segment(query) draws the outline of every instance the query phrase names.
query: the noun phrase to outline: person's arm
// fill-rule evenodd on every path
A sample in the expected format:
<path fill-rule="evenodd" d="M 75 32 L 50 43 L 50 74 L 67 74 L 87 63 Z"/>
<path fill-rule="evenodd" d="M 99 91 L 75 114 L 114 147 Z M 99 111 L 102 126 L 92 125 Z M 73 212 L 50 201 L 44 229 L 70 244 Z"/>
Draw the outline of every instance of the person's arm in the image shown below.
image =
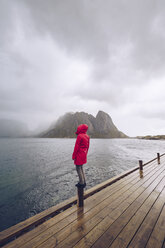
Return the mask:
<path fill-rule="evenodd" d="M 90 140 L 90 139 L 89 137 L 88 143 L 87 152 L 89 150 Z"/>
<path fill-rule="evenodd" d="M 79 135 L 78 134 L 76 141 L 73 154 L 72 155 L 72 159 L 75 160 L 76 159 L 76 155 L 79 149 L 80 141 L 81 139 Z"/>

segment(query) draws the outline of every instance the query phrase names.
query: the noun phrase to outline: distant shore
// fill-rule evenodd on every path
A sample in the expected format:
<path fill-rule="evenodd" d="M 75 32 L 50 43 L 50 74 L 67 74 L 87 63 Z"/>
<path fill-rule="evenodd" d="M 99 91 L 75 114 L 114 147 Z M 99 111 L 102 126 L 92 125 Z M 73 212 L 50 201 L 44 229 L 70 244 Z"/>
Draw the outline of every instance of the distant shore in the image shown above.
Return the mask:
<path fill-rule="evenodd" d="M 165 135 L 158 135 L 154 136 L 148 135 L 146 136 L 137 136 L 136 138 L 140 139 L 153 140 L 165 140 Z"/>

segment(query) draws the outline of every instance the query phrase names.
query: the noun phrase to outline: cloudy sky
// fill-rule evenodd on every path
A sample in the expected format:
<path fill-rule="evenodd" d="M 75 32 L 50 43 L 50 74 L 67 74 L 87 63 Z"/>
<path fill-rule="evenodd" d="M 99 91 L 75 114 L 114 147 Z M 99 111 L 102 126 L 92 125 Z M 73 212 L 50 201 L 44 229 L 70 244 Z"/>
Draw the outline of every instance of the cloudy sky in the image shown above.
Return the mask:
<path fill-rule="evenodd" d="M 109 113 L 117 127 L 126 134 L 131 136 L 153 134 L 165 134 L 165 4 L 164 0 L 63 0 L 0 0 L 0 118 L 19 120 L 26 122 L 31 130 L 49 124 L 67 112 L 84 111 L 96 115 L 99 109 Z"/>

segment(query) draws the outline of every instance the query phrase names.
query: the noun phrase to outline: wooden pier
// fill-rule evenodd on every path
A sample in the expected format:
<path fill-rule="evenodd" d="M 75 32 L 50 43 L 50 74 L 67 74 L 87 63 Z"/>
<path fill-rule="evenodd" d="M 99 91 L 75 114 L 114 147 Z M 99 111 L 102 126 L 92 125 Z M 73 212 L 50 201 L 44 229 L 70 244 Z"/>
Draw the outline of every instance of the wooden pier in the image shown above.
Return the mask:
<path fill-rule="evenodd" d="M 77 197 L 72 198 L 22 222 L 0 233 L 0 243 L 1 247 L 12 248 L 22 247 L 27 248 L 50 248 L 48 247 L 67 248 L 71 247 L 78 248 L 86 248 L 90 247 L 95 248 L 123 248 L 127 247 L 132 248 L 138 247 L 141 248 L 145 247 L 150 248 L 165 248 L 165 157 L 163 153 L 160 157 L 159 153 L 156 158 L 145 164 L 139 161 L 139 166 L 118 176 L 100 184 L 84 192 L 84 207 L 77 207 Z"/>

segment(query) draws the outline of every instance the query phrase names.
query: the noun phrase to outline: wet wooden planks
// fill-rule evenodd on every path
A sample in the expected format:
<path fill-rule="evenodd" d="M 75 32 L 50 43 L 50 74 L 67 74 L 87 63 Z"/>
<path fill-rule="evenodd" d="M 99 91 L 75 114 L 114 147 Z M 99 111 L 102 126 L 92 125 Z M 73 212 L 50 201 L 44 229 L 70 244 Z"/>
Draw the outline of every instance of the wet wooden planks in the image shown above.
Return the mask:
<path fill-rule="evenodd" d="M 79 208 L 75 205 L 71 207 L 54 217 L 46 221 L 34 229 L 21 236 L 3 247 L 30 247 L 62 247 L 60 248 L 79 247 L 83 248 L 92 247 L 146 247 L 163 247 L 163 243 L 165 238 L 165 158 L 162 156 L 160 166 L 155 160 L 145 166 L 141 178 L 138 170 L 135 171 L 123 178 L 122 178 L 111 185 L 92 195 L 86 199 L 84 208 Z"/>
<path fill-rule="evenodd" d="M 35 226 L 40 224 L 51 217 L 56 215 L 61 211 L 65 210 L 73 205 L 77 204 L 77 196 L 75 196 L 63 202 L 44 211 L 24 221 L 19 223 L 0 233 L 0 247 L 3 242 L 9 241 L 11 238 L 16 237 L 27 231 Z M 84 195 L 84 199 L 85 199 L 108 186 L 119 180 L 132 173 L 138 169 L 138 167 L 135 167 L 132 169 L 122 173 L 118 176 L 112 178 L 100 184 L 95 186 L 92 188 L 86 191 Z"/>

